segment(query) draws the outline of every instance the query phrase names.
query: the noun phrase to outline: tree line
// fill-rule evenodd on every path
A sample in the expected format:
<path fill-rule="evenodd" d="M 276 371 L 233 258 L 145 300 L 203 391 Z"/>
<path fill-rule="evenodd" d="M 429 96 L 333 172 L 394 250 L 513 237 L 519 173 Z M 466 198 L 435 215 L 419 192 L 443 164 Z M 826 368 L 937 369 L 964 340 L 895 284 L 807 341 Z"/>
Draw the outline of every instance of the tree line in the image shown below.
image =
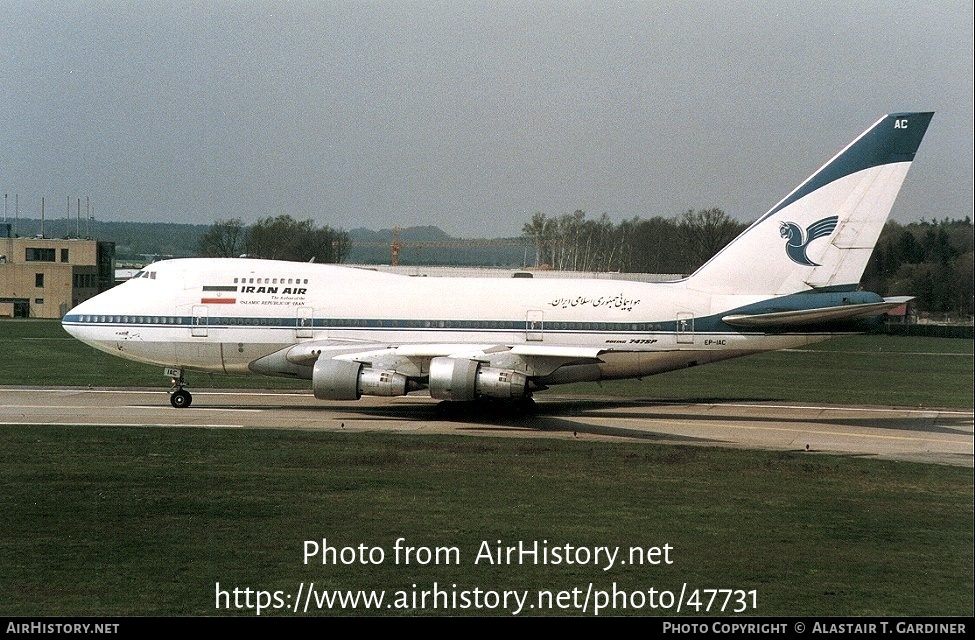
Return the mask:
<path fill-rule="evenodd" d="M 614 225 L 604 213 L 598 220 L 587 219 L 585 212 L 579 211 L 554 218 L 537 211 L 523 228 L 523 235 L 535 250 L 535 266 L 559 270 L 689 274 L 745 229 L 747 225 L 732 219 L 721 209 L 712 208 L 698 211 L 688 210 L 676 218 L 653 217 L 649 219 L 633 218 Z"/>
<path fill-rule="evenodd" d="M 973 253 L 973 226 L 971 218 L 966 216 L 964 220 L 921 221 L 903 225 L 894 221 L 887 221 L 861 281 L 864 288 L 885 295 L 911 295 L 916 297 L 913 303 L 914 309 L 932 314 L 971 316 L 975 313 L 975 277 Z"/>
<path fill-rule="evenodd" d="M 348 234 L 325 225 L 320 227 L 311 220 L 298 221 L 287 214 L 263 218 L 248 227 L 238 218 L 218 221 L 202 234 L 199 243 L 199 254 L 205 257 L 237 257 L 243 255 L 265 259 L 299 261 L 313 261 L 321 263 L 342 263 L 348 255 L 350 244 Z"/>

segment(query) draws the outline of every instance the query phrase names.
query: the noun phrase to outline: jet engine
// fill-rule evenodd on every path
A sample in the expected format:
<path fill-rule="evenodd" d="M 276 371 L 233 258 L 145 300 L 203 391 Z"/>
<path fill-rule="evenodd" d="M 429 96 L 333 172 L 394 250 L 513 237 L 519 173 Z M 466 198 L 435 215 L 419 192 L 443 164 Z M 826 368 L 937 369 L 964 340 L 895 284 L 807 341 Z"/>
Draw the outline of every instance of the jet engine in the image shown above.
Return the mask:
<path fill-rule="evenodd" d="M 312 387 L 316 398 L 323 400 L 358 400 L 362 395 L 383 396 L 394 396 L 407 395 L 408 377 L 394 371 L 370 368 L 359 362 L 323 358 L 319 358 L 315 363 L 312 376 Z"/>
<path fill-rule="evenodd" d="M 430 395 L 435 399 L 461 401 L 471 401 L 484 396 L 507 399 L 529 397 L 528 378 L 523 374 L 512 370 L 486 367 L 479 361 L 459 358 L 437 357 L 430 360 L 429 380 Z"/>

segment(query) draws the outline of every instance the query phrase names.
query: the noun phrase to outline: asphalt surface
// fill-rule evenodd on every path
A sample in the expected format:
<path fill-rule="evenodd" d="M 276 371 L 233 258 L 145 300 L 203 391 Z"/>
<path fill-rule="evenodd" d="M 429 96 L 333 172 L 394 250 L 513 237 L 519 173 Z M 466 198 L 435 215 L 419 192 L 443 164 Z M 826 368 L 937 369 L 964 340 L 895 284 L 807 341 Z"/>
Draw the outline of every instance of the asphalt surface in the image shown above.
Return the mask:
<path fill-rule="evenodd" d="M 0 391 L 0 424 L 122 425 L 164 428 L 265 428 L 485 436 L 575 438 L 596 441 L 629 441 L 828 453 L 966 466 L 973 467 L 973 413 L 969 411 L 883 407 L 848 407 L 739 402 L 670 403 L 635 400 L 540 395 L 533 416 L 516 416 L 497 407 L 469 406 L 444 417 L 440 403 L 427 397 L 365 398 L 356 402 L 319 402 L 307 392 L 194 390 L 191 408 L 173 409 L 165 390 L 2 387 Z"/>

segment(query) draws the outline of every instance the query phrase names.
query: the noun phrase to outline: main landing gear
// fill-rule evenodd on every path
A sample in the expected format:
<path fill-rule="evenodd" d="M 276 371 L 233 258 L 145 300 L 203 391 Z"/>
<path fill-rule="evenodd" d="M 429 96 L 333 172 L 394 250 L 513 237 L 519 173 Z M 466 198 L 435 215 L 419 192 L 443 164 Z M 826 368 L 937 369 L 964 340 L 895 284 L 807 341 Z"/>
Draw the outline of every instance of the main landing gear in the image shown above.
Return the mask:
<path fill-rule="evenodd" d="M 192 400 L 192 395 L 187 389 L 182 369 L 166 368 L 166 375 L 172 376 L 172 388 L 170 391 L 170 402 L 173 407 L 178 409 L 190 407 Z"/>

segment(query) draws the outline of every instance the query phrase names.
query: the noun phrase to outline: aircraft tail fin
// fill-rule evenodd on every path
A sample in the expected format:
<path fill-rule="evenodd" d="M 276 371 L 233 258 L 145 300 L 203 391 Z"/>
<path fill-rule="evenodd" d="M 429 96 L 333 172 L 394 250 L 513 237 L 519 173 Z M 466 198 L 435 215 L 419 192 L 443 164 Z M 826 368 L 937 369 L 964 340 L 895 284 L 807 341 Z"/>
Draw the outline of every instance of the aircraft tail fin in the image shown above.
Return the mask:
<path fill-rule="evenodd" d="M 729 293 L 782 295 L 814 289 L 856 287 L 932 117 L 932 112 L 886 114 L 701 267 L 686 282 L 697 290 Z"/>

